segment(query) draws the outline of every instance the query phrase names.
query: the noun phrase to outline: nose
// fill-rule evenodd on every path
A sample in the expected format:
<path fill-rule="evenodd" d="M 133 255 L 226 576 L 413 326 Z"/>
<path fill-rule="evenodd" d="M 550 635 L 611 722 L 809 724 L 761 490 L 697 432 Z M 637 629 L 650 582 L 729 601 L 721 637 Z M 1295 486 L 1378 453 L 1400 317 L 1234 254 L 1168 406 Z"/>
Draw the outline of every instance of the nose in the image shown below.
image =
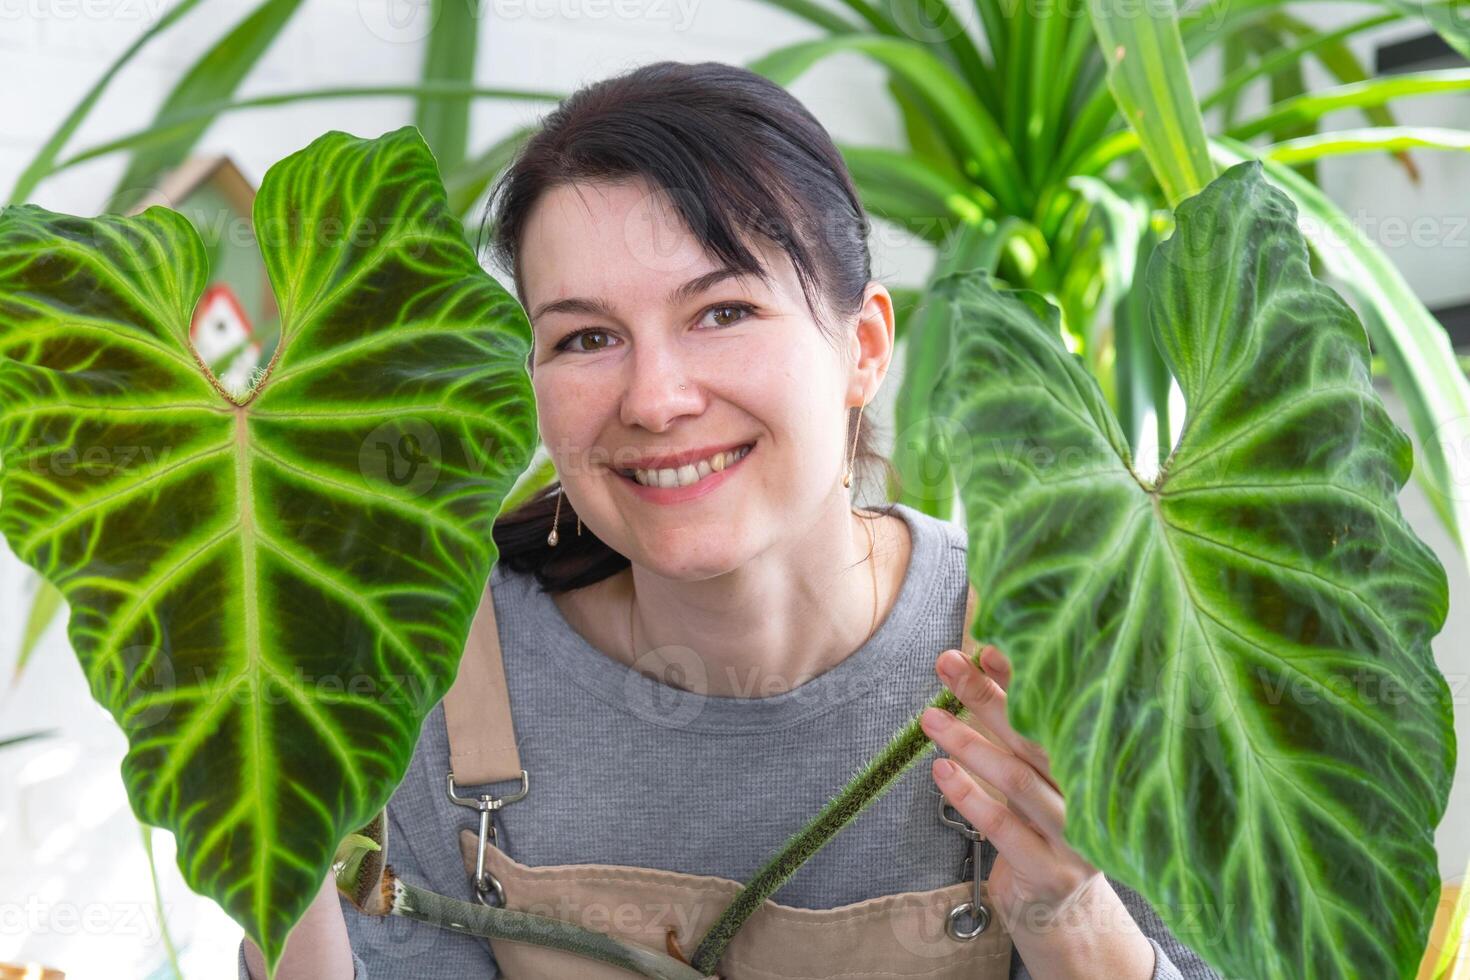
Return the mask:
<path fill-rule="evenodd" d="M 628 362 L 630 374 L 620 408 L 621 422 L 628 427 L 637 426 L 652 432 L 665 432 L 679 416 L 699 414 L 703 409 L 704 400 L 701 390 L 675 347 L 655 341 L 636 346 Z"/>

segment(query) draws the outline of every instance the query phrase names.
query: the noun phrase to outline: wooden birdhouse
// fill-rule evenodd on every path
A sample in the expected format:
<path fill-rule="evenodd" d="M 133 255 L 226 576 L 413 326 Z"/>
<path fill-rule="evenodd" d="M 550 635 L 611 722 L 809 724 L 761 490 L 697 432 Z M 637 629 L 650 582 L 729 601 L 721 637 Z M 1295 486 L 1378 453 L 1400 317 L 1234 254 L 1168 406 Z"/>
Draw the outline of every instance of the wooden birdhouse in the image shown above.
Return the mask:
<path fill-rule="evenodd" d="M 196 351 L 224 386 L 239 394 L 247 390 L 257 369 L 268 363 L 279 339 L 279 315 L 255 235 L 252 210 L 256 190 L 226 155 L 192 157 L 166 175 L 156 188 L 141 198 L 129 213 L 138 213 L 158 203 L 179 212 L 189 219 L 202 239 L 209 260 L 210 282 L 194 310 L 189 337 Z"/>

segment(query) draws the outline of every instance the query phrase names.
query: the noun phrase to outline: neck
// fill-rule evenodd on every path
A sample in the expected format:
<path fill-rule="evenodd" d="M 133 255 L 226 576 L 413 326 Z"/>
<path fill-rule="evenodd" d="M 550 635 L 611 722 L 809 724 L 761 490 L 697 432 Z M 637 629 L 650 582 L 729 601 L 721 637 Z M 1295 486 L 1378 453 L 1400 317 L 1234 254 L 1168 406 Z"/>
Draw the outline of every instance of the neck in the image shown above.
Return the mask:
<path fill-rule="evenodd" d="M 636 565 L 588 589 L 555 597 L 567 620 L 599 650 L 663 683 L 711 696 L 757 698 L 783 693 L 828 670 L 860 648 L 887 615 L 901 587 L 912 546 L 903 518 L 853 513 L 843 498 L 840 507 L 732 572 L 696 582 L 667 578 Z"/>

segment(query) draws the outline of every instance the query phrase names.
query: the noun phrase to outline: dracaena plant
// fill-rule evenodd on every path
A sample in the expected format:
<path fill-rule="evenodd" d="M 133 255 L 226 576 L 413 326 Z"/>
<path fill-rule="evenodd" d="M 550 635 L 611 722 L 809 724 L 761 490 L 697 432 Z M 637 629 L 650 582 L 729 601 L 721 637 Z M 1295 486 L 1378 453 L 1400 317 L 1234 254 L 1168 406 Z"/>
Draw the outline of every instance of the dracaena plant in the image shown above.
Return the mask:
<path fill-rule="evenodd" d="M 924 314 L 944 338 L 932 396 L 969 528 L 969 578 L 979 594 L 973 636 L 1005 650 L 1015 666 L 1008 709 L 1015 730 L 1045 747 L 1067 806 L 1065 838 L 1087 860 L 1146 896 L 1173 932 L 1225 975 L 1265 980 L 1415 976 L 1440 890 L 1434 831 L 1444 813 L 1457 758 L 1450 691 L 1429 650 L 1448 609 L 1445 572 L 1403 519 L 1396 498 L 1413 464 L 1409 440 L 1391 421 L 1371 382 L 1366 331 L 1350 306 L 1311 274 L 1294 204 L 1250 161 L 1235 165 L 1177 208 L 1175 233 L 1154 251 L 1143 278 L 1151 337 L 1183 389 L 1187 412 L 1181 437 L 1157 475 L 1142 475 L 1097 381 L 1063 343 L 1059 311 L 1034 290 L 998 290 L 984 268 L 936 280 Z M 916 720 L 752 881 L 702 943 L 693 965 L 708 970 L 746 916 L 929 745 Z M 958 702 L 946 691 L 933 703 L 955 711 Z"/>
<path fill-rule="evenodd" d="M 1470 149 L 1470 131 L 1396 124 L 1394 105 L 1417 96 L 1470 91 L 1470 66 L 1371 78 L 1349 43 L 1378 28 L 1422 19 L 1459 53 L 1470 58 L 1470 0 L 1364 0 L 1361 17 L 1334 28 L 1316 27 L 1292 13 L 1312 9 L 1294 0 L 1136 4 L 1130 0 L 846 0 L 825 6 L 802 0 L 761 0 L 819 28 L 825 36 L 777 47 L 747 66 L 786 85 L 838 54 L 861 57 L 883 72 L 907 146 L 840 146 L 868 211 L 935 245 L 939 255 L 928 283 L 957 270 L 985 267 L 1007 284 L 1035 290 L 1059 307 L 1059 327 L 1098 379 L 1144 469 L 1154 470 L 1170 448 L 1178 421 L 1169 419 L 1171 376 L 1149 338 L 1135 287 L 1153 246 L 1168 233 L 1169 210 L 1213 177 L 1212 163 L 1259 156 L 1309 220 L 1314 256 L 1360 304 L 1393 386 L 1408 408 L 1422 451 L 1423 489 L 1451 534 L 1470 546 L 1470 498 L 1457 490 L 1456 459 L 1470 437 L 1470 388 L 1439 325 L 1385 257 L 1315 185 L 1317 161 L 1346 154 L 1392 153 L 1410 181 L 1418 178 L 1410 153 Z M 894 462 L 903 479 L 897 498 L 936 515 L 949 516 L 955 484 L 932 445 L 940 434 L 926 409 L 936 366 L 935 331 L 918 315 L 900 318 L 907 351 L 897 410 Z M 1324 116 L 1357 109 L 1370 126 L 1321 131 Z M 1321 69 L 1338 84 L 1321 92 L 1305 90 L 1306 69 Z M 1264 95 L 1260 111 L 1239 112 L 1244 96 Z M 904 310 L 922 309 L 922 290 L 904 296 Z M 1209 86 L 1196 97 L 1195 76 Z"/>
<path fill-rule="evenodd" d="M 182 214 L 156 206 L 135 217 L 80 218 L 18 204 L 0 211 L 0 528 L 14 552 L 57 587 L 71 608 L 68 636 L 95 699 L 109 711 L 129 741 L 121 773 L 136 816 L 176 834 L 179 867 L 188 886 L 218 902 L 259 945 L 271 964 L 327 874 L 340 841 L 379 814 L 405 771 L 424 717 L 451 684 L 470 623 L 497 555 L 490 526 L 538 442 L 527 369 L 531 329 L 516 300 L 480 267 L 447 200 L 434 158 L 415 127 L 404 127 L 372 140 L 332 131 L 268 169 L 254 203 L 254 228 L 281 314 L 282 336 L 273 360 L 248 392 L 226 390 L 201 363 L 187 338 L 191 316 L 210 276 L 201 239 Z"/>

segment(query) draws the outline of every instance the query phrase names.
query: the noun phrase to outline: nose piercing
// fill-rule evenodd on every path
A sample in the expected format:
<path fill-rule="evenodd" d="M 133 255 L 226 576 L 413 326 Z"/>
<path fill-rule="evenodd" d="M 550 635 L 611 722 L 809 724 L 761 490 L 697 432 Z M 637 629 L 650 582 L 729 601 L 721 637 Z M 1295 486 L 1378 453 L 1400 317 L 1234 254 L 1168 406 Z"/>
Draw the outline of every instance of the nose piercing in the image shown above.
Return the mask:
<path fill-rule="evenodd" d="M 679 387 L 681 390 L 686 388 L 686 385 L 680 383 Z"/>

